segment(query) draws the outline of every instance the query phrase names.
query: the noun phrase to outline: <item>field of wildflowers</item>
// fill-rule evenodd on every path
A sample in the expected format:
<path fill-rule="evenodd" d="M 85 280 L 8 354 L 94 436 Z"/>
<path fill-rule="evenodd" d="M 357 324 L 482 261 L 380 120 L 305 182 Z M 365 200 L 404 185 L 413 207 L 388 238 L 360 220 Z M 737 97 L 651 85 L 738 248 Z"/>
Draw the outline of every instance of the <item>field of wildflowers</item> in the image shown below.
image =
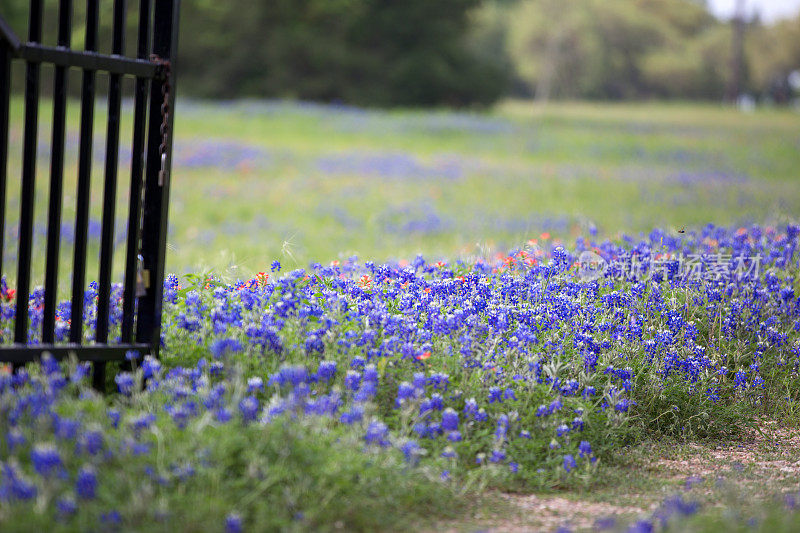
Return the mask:
<path fill-rule="evenodd" d="M 107 396 L 90 389 L 87 365 L 47 358 L 16 373 L 0 373 L 0 530 L 141 530 L 204 531 L 437 529 L 474 512 L 474 503 L 497 493 L 592 494 L 612 482 L 635 485 L 636 470 L 625 471 L 625 458 L 647 442 L 736 442 L 771 420 L 793 428 L 800 422 L 800 227 L 791 220 L 800 199 L 792 186 L 798 155 L 784 146 L 794 117 L 769 114 L 712 129 L 674 111 L 655 119 L 633 107 L 625 123 L 592 107 L 531 118 L 520 112 L 491 115 L 389 113 L 287 104 L 186 105 L 182 112 L 187 139 L 177 147 L 172 272 L 166 282 L 162 359 L 130 352 L 128 365 L 110 372 Z M 758 496 L 769 504 L 735 514 L 695 500 L 693 493 L 663 494 L 639 516 L 598 520 L 595 527 L 613 530 L 797 530 L 797 472 L 784 493 Z M 10 339 L 14 321 L 13 279 L 4 280 L 0 292 L 0 337 Z M 94 338 L 96 286 L 90 284 L 85 297 L 85 338 Z M 42 293 L 34 290 L 29 306 L 31 343 L 38 341 Z M 66 338 L 71 311 L 67 303 L 58 307 L 58 336 Z M 112 333 L 120 318 L 118 286 L 112 296 Z M 202 256 L 228 245 L 223 261 Z M 747 154 L 725 144 L 753 143 Z M 599 271 L 588 268 L 586 257 L 605 267 Z"/>

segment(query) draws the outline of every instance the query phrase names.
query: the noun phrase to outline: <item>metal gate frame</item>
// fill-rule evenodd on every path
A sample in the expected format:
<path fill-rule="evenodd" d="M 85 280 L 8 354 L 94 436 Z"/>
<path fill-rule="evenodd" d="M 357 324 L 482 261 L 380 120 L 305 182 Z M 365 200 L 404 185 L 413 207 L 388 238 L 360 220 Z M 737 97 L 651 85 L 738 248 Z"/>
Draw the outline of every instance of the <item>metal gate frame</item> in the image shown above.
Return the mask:
<path fill-rule="evenodd" d="M 72 26 L 72 0 L 59 0 L 58 47 L 42 45 L 43 0 L 30 0 L 28 42 L 21 42 L 0 15 L 0 270 L 1 274 L 7 182 L 11 61 L 16 58 L 26 62 L 24 128 L 21 185 L 14 344 L 0 346 L 0 360 L 18 365 L 38 359 L 45 351 L 60 359 L 74 352 L 79 360 L 94 362 L 93 384 L 98 388 L 104 388 L 106 361 L 124 360 L 127 352 L 133 350 L 158 356 L 160 338 L 171 163 L 175 91 L 175 76 L 171 64 L 177 54 L 179 0 L 139 0 L 137 57 L 125 57 L 126 0 L 114 0 L 112 55 L 98 54 L 99 0 L 87 0 L 85 51 L 70 49 Z M 78 157 L 78 179 L 69 343 L 55 343 L 57 283 L 63 189 L 67 71 L 71 67 L 82 69 L 80 135 Z M 42 63 L 54 65 L 53 119 L 42 335 L 41 344 L 29 344 L 29 311 L 40 75 Z M 99 70 L 109 74 L 108 109 L 96 330 L 94 343 L 83 342 L 84 309 L 96 74 Z M 121 76 L 135 76 L 134 117 L 128 225 L 120 343 L 109 343 L 108 336 L 120 121 Z"/>

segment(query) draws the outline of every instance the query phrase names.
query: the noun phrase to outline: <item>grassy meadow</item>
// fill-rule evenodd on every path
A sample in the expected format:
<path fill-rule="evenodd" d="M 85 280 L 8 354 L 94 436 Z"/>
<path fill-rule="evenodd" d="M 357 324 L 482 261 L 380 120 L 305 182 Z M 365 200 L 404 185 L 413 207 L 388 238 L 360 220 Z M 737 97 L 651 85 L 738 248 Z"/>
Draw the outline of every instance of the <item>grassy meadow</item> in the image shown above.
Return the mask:
<path fill-rule="evenodd" d="M 719 225 L 778 224 L 800 214 L 800 114 L 775 109 L 746 113 L 714 105 L 562 103 L 539 108 L 525 102 L 509 102 L 488 113 L 361 110 L 355 108 L 276 102 L 198 103 L 179 99 L 176 114 L 168 270 L 177 274 L 208 270 L 234 277 L 251 275 L 276 258 L 293 267 L 357 256 L 371 260 L 412 259 L 418 252 L 432 258 L 474 257 L 493 249 L 509 249 L 545 232 L 566 242 L 593 229 L 610 238 L 661 228 L 691 227 L 713 222 Z M 16 198 L 21 152 L 23 101 L 12 101 L 11 147 L 6 266 L 13 263 L 18 205 Z M 49 172 L 50 106 L 44 102 L 40 112 L 36 248 L 43 257 Z M 68 259 L 73 221 L 79 103 L 71 102 L 67 144 L 72 153 L 66 172 L 62 251 Z M 105 106 L 97 103 L 90 237 L 98 249 L 103 172 Z M 131 127 L 127 122 L 122 129 L 117 242 L 124 243 Z M 123 250 L 119 247 L 114 261 L 119 272 Z"/>

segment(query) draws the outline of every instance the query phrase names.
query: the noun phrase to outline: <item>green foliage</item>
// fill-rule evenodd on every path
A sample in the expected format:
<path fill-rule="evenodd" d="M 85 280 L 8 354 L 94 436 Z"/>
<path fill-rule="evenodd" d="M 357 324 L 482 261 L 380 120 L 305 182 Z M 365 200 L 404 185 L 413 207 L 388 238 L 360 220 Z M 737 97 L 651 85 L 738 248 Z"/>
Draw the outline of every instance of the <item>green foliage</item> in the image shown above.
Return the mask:
<path fill-rule="evenodd" d="M 656 97 L 692 99 L 721 99 L 731 72 L 731 28 L 729 23 L 713 18 L 703 3 L 690 0 L 671 1 L 667 0 L 576 0 L 567 4 L 552 0 L 523 0 L 508 11 L 509 47 L 517 72 L 528 91 L 544 98 L 550 97 L 613 99 Z M 762 26 L 756 19 L 748 24 L 746 34 L 745 91 L 761 93 L 771 90 L 769 85 L 800 66 L 800 48 L 798 38 L 799 18 L 772 26 Z M 755 73 L 748 79 L 750 70 Z"/>
<path fill-rule="evenodd" d="M 731 24 L 711 16 L 704 3 L 694 0 L 500 0 L 328 0 L 277 0 L 268 2 L 188 0 L 183 3 L 179 60 L 181 94 L 216 98 L 290 98 L 372 106 L 446 106 L 487 105 L 508 94 L 541 97 L 610 99 L 643 98 L 721 99 L 731 74 Z M 793 97 L 785 76 L 800 67 L 800 22 L 799 17 L 766 27 L 756 19 L 748 22 L 745 38 L 745 91 L 770 94 L 780 102 Z M 2 14 L 21 37 L 27 34 L 27 0 L 6 0 Z M 100 50 L 110 50 L 112 0 L 101 0 Z M 45 0 L 45 42 L 54 45 L 58 0 Z M 75 4 L 73 46 L 81 48 L 84 37 L 85 4 Z M 128 7 L 128 51 L 134 50 L 138 6 L 132 1 Z"/>
<path fill-rule="evenodd" d="M 419 105 L 491 103 L 501 95 L 505 87 L 507 65 L 481 54 L 481 49 L 468 40 L 469 12 L 480 3 L 472 0 L 382 2 L 369 0 L 248 2 L 240 0 L 226 3 L 202 2 L 183 11 L 183 29 L 180 53 L 183 85 L 190 94 L 217 97 L 285 97 L 366 105 Z"/>

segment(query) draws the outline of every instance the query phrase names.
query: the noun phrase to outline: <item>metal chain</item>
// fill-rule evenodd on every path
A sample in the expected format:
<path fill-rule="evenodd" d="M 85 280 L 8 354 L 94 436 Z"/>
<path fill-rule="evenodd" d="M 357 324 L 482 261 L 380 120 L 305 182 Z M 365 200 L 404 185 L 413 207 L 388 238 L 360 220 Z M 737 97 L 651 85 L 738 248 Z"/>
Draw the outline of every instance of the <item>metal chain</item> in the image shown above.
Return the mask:
<path fill-rule="evenodd" d="M 160 128 L 161 139 L 161 143 L 159 147 L 160 161 L 159 182 L 159 186 L 163 186 L 166 179 L 167 146 L 169 131 L 169 103 L 171 88 L 171 61 L 162 58 L 156 54 L 152 54 L 149 59 L 161 68 L 159 74 L 163 78 L 162 89 L 162 93 L 163 99 L 161 107 L 161 116 L 162 120 Z"/>

